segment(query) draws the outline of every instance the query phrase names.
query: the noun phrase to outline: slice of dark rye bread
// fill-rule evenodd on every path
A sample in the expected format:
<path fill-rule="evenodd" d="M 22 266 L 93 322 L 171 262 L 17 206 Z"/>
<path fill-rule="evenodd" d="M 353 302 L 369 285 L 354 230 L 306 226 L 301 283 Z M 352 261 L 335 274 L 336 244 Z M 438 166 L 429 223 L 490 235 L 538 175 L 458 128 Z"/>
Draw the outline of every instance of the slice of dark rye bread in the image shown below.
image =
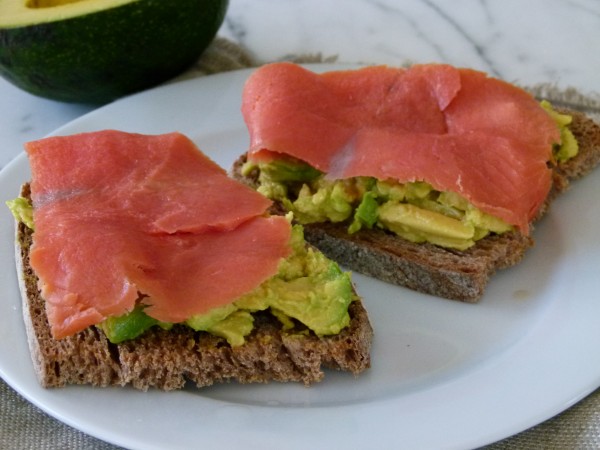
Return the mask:
<path fill-rule="evenodd" d="M 347 233 L 348 223 L 318 223 L 305 225 L 305 238 L 329 257 L 351 270 L 418 291 L 436 296 L 474 303 L 481 298 L 491 275 L 498 270 L 515 265 L 523 258 L 525 251 L 534 244 L 533 239 L 518 232 L 510 232 L 499 235 L 492 235 L 480 240 L 472 247 L 464 251 L 447 249 L 427 243 L 415 244 L 381 229 L 363 230 L 351 235 Z M 553 173 L 553 186 L 537 218 L 546 213 L 552 200 L 570 186 L 570 182 L 587 174 L 600 162 L 600 126 L 583 114 L 576 111 L 563 109 L 559 111 L 573 115 L 571 129 L 579 144 L 579 154 L 571 160 L 556 167 Z M 256 189 L 258 172 L 254 171 L 245 177 L 240 171 L 246 159 L 244 154 L 234 164 L 231 170 L 232 176 Z M 274 209 L 282 211 L 281 205 L 276 205 Z"/>
<path fill-rule="evenodd" d="M 270 313 L 255 314 L 255 327 L 242 346 L 232 347 L 222 338 L 179 325 L 168 331 L 155 326 L 136 339 L 119 344 L 111 344 L 101 330 L 91 327 L 73 336 L 58 340 L 52 338 L 45 310 L 45 303 L 38 288 L 38 279 L 28 262 L 33 231 L 19 221 L 16 225 L 16 263 L 23 305 L 23 313 L 29 347 L 37 377 L 42 387 L 58 387 L 70 384 L 88 384 L 96 386 L 129 385 L 144 391 L 151 387 L 167 390 L 181 389 L 188 381 L 199 387 L 235 380 L 241 383 L 290 382 L 301 382 L 307 385 L 323 380 L 325 368 L 348 371 L 356 375 L 370 367 L 370 350 L 373 333 L 367 314 L 360 300 L 353 301 L 349 308 L 351 319 L 350 325 L 337 335 L 318 337 L 312 333 L 286 332 Z M 27 184 L 22 187 L 21 195 L 28 199 L 30 192 Z"/>

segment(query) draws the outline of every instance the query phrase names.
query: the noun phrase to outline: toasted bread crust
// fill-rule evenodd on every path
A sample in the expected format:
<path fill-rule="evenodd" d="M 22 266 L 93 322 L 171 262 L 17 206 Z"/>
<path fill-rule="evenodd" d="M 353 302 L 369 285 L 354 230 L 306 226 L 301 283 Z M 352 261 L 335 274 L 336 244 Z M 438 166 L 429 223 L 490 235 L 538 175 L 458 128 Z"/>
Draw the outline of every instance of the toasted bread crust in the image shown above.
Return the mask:
<path fill-rule="evenodd" d="M 304 226 L 306 240 L 317 247 L 327 256 L 354 271 L 418 291 L 440 297 L 474 303 L 482 297 L 490 277 L 498 270 L 512 266 L 521 261 L 525 253 L 534 243 L 532 238 L 515 231 L 498 235 L 491 235 L 476 242 L 474 246 L 464 251 L 447 249 L 427 243 L 415 244 L 382 229 L 362 229 L 353 235 L 347 234 L 348 223 L 317 223 Z M 578 141 L 580 149 L 578 155 L 569 161 L 558 165 L 553 172 L 553 186 L 536 219 L 541 218 L 548 210 L 553 199 L 570 187 L 571 182 L 588 174 L 600 161 L 600 126 L 583 114 L 573 110 L 561 110 L 573 116 L 571 130 Z M 231 176 L 256 189 L 258 172 L 242 175 L 241 169 L 246 159 L 244 154 L 234 164 L 231 170 Z M 282 211 L 281 205 L 274 205 L 274 211 Z"/>
<path fill-rule="evenodd" d="M 579 152 L 574 158 L 558 165 L 554 171 L 554 188 L 560 193 L 569 188 L 571 182 L 581 178 L 590 173 L 600 162 L 600 125 L 580 112 L 571 110 L 559 109 L 559 112 L 571 115 L 573 119 L 570 128 L 577 140 L 579 145 Z"/>
<path fill-rule="evenodd" d="M 278 321 L 267 312 L 255 315 L 255 328 L 243 346 L 232 347 L 223 339 L 204 332 L 197 332 L 186 326 L 176 326 L 167 332 L 155 326 L 138 338 L 119 344 L 111 344 L 101 330 L 91 327 L 73 336 L 58 340 L 52 338 L 45 311 L 45 303 L 38 288 L 38 279 L 29 264 L 29 251 L 32 241 L 32 231 L 22 223 L 16 223 L 16 260 L 23 305 L 23 314 L 33 363 L 40 384 L 45 387 L 59 387 L 71 384 L 88 384 L 96 386 L 129 385 L 139 389 L 157 388 L 165 390 L 180 389 L 188 382 L 200 387 L 222 382 L 235 381 L 242 383 L 263 383 L 271 381 L 311 383 L 321 381 L 324 376 L 323 368 L 348 371 L 356 375 L 370 367 L 370 350 L 373 332 L 366 312 L 360 300 L 352 301 L 349 310 L 352 323 L 336 336 L 318 337 L 311 333 L 285 332 Z M 20 194 L 29 197 L 29 186 L 25 185 Z"/>

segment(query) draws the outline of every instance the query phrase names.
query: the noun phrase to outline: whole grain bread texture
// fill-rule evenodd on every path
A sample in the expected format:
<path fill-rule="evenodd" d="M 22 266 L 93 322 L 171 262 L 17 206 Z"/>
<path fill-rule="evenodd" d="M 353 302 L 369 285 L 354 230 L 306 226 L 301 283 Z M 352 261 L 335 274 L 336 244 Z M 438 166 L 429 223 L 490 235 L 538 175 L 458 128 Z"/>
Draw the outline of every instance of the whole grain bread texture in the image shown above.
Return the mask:
<path fill-rule="evenodd" d="M 325 375 L 324 368 L 346 371 L 356 375 L 370 367 L 370 351 L 373 333 L 366 311 L 360 299 L 353 300 L 349 308 L 351 319 L 350 325 L 337 335 L 319 337 L 305 330 L 283 331 L 280 322 L 267 312 L 256 313 L 254 330 L 242 346 L 231 347 L 225 339 L 203 332 L 197 332 L 186 326 L 176 325 L 168 331 L 155 326 L 136 339 L 118 344 L 111 344 L 102 331 L 96 327 L 91 327 L 75 335 L 59 340 L 52 338 L 45 310 L 45 302 L 38 287 L 38 279 L 28 261 L 33 231 L 19 221 L 16 225 L 16 253 L 17 269 L 23 305 L 23 313 L 29 347 L 37 377 L 42 387 L 60 387 L 71 384 L 87 384 L 100 387 L 129 385 L 142 390 L 153 388 L 172 390 L 183 388 L 188 383 L 201 387 L 223 382 L 236 381 L 240 383 L 299 382 L 308 385 L 322 380 Z M 29 186 L 23 185 L 21 196 L 29 198 Z"/>
<path fill-rule="evenodd" d="M 478 241 L 475 245 L 464 251 L 444 248 L 428 243 L 415 244 L 383 229 L 363 229 L 353 234 L 347 234 L 348 222 L 336 223 L 317 223 L 304 225 L 306 240 L 322 251 L 325 255 L 351 270 L 420 292 L 440 297 L 472 303 L 479 301 L 491 276 L 497 271 L 515 265 L 521 261 L 527 249 L 534 245 L 534 239 L 517 231 L 490 235 Z M 588 174 L 600 161 L 600 126 L 584 114 L 573 110 L 561 109 L 560 112 L 572 115 L 573 119 L 570 128 L 579 143 L 579 152 L 574 158 L 553 168 L 553 184 L 550 192 L 536 219 L 541 218 L 548 210 L 553 199 L 570 187 L 571 182 Z M 231 168 L 231 176 L 256 189 L 258 174 L 256 170 L 247 175 L 242 174 L 241 170 L 247 156 L 242 155 Z M 274 211 L 284 212 L 282 205 L 274 205 Z"/>

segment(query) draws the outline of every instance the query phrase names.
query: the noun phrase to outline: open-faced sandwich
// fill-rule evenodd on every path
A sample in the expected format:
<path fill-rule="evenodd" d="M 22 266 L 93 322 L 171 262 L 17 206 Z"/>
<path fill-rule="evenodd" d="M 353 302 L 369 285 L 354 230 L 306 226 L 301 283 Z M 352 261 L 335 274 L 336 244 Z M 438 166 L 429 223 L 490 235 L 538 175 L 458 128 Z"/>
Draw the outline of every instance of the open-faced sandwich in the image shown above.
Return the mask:
<path fill-rule="evenodd" d="M 155 387 L 167 390 L 183 387 L 187 380 L 199 387 L 230 380 L 242 382 L 296 381 L 308 384 L 322 379 L 324 366 L 357 374 L 369 367 L 372 330 L 366 313 L 348 274 L 304 241 L 302 226 L 291 225 L 289 217 L 267 215 L 272 201 L 227 176 L 226 172 L 200 152 L 191 140 L 178 133 L 151 136 L 107 130 L 45 139 L 25 144 L 32 176 L 17 199 L 8 203 L 17 217 L 17 263 L 27 335 L 35 368 L 42 386 L 50 387 L 76 383 L 101 386 L 130 384 L 141 389 Z"/>
<path fill-rule="evenodd" d="M 478 302 L 492 273 L 518 263 L 532 243 L 532 223 L 545 212 L 553 198 L 569 186 L 570 181 L 589 172 L 600 160 L 600 126 L 579 112 L 554 109 L 548 102 L 540 102 L 524 90 L 480 72 L 441 64 L 416 65 L 406 69 L 379 66 L 317 74 L 292 63 L 274 63 L 257 69 L 244 86 L 242 112 L 250 134 L 250 149 L 233 165 L 232 174 L 276 202 L 279 212 L 293 212 L 295 220 L 305 225 L 306 238 L 330 257 L 353 270 L 426 293 L 469 302 Z"/>

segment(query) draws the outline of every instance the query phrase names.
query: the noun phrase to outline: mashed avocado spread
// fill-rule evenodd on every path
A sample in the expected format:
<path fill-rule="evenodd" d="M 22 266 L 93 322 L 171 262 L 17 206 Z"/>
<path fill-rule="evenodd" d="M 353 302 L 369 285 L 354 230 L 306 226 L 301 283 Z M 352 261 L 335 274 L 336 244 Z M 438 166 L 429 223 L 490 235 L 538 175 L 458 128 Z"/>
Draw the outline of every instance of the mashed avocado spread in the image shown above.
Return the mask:
<path fill-rule="evenodd" d="M 321 252 L 305 245 L 302 225 L 293 225 L 291 239 L 292 255 L 281 261 L 277 274 L 231 304 L 212 310 L 205 314 L 190 317 L 184 324 L 198 331 L 204 331 L 225 338 L 231 346 L 243 345 L 245 337 L 253 331 L 253 312 L 269 310 L 281 323 L 283 329 L 296 333 L 304 333 L 310 330 L 319 336 L 337 334 L 350 323 L 348 305 L 355 299 L 350 274 L 342 271 L 336 263 L 326 258 Z M 138 304 L 133 311 L 121 316 L 108 318 L 98 325 L 113 344 L 135 338 L 151 327 L 158 326 L 168 330 L 175 324 L 161 322 L 145 314 L 143 305 Z M 17 220 L 33 229 L 32 208 L 31 204 L 27 199 L 20 197 L 6 203 Z"/>
<path fill-rule="evenodd" d="M 458 194 L 438 191 L 426 182 L 399 183 L 393 180 L 379 180 L 368 177 L 357 177 L 341 180 L 330 180 L 322 176 L 312 180 L 285 182 L 278 176 L 274 178 L 270 175 L 283 165 L 294 166 L 306 165 L 297 161 L 280 161 L 259 165 L 259 192 L 272 199 L 281 202 L 286 209 L 293 212 L 297 221 L 303 224 L 326 222 L 348 222 L 348 232 L 352 234 L 363 228 L 377 227 L 391 231 L 404 238 L 416 243 L 427 242 L 446 247 L 463 250 L 473 245 L 475 241 L 492 232 L 500 233 L 513 228 L 501 220 L 479 210 Z M 242 170 L 252 170 L 255 166 L 249 165 Z"/>
<path fill-rule="evenodd" d="M 572 116 L 565 114 L 561 114 L 554 110 L 550 102 L 545 100 L 541 102 L 542 108 L 551 116 L 558 126 L 561 134 L 561 144 L 556 144 L 553 149 L 553 156 L 557 162 L 564 162 L 578 154 L 578 144 L 576 139 L 571 131 L 568 127 L 572 121 Z"/>
<path fill-rule="evenodd" d="M 369 177 L 357 177 L 340 180 L 328 180 L 324 174 L 301 161 L 289 156 L 271 162 L 255 164 L 248 162 L 241 170 L 245 176 L 258 169 L 258 191 L 269 198 L 281 202 L 286 209 L 293 212 L 296 220 L 303 224 L 326 222 L 348 222 L 348 233 L 355 233 L 364 227 L 369 229 L 376 227 L 390 231 L 415 243 L 427 242 L 453 249 L 464 250 L 472 246 L 475 242 L 491 233 L 501 233 L 512 230 L 512 226 L 500 219 L 483 212 L 457 193 L 437 191 L 426 182 L 399 183 L 393 180 L 380 180 Z M 561 132 L 561 144 L 554 145 L 553 154 L 555 161 L 563 162 L 577 154 L 578 148 L 577 141 L 568 127 L 572 120 L 570 116 L 556 112 L 548 102 L 543 101 L 542 106 L 555 121 Z"/>
<path fill-rule="evenodd" d="M 24 223 L 27 227 L 33 230 L 34 229 L 33 218 L 33 209 L 29 201 L 22 197 L 18 197 L 8 201 L 6 203 L 11 212 L 17 221 Z"/>

